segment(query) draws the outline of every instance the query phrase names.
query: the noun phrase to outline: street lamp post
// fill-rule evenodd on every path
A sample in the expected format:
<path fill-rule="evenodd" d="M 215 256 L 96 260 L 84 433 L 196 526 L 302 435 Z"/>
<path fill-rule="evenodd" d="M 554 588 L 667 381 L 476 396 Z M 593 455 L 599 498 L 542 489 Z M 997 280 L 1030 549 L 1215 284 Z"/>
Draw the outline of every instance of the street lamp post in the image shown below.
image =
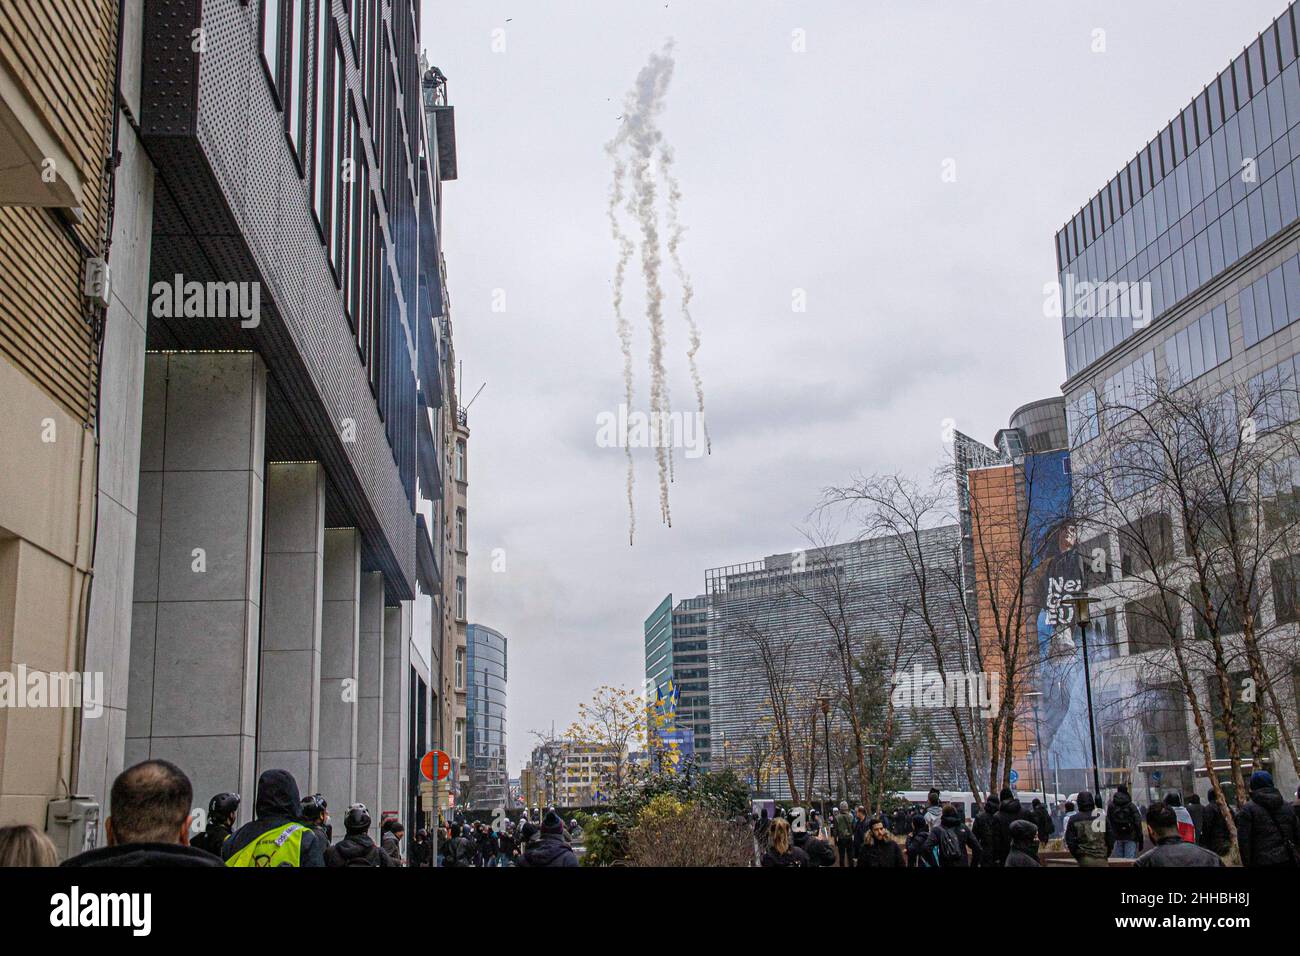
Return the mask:
<path fill-rule="evenodd" d="M 1095 734 L 1095 726 L 1087 636 L 1090 619 L 1090 604 L 1094 599 L 1085 591 L 1081 591 L 1066 599 L 1076 607 L 1081 634 L 1090 743 L 1094 782 L 1094 796 L 1099 802 L 1102 798 Z"/>
<path fill-rule="evenodd" d="M 1047 805 L 1045 772 L 1043 762 L 1043 755 L 1040 730 L 1038 700 L 1043 696 L 1041 692 L 1035 691 L 1026 693 L 1024 696 L 1032 699 L 1035 733 L 1039 782 L 1044 798 L 1044 805 Z M 1055 792 L 1052 799 L 1054 803 Z"/>
<path fill-rule="evenodd" d="M 820 705 L 823 716 L 824 730 L 824 742 L 826 762 L 826 782 L 822 800 L 822 826 L 826 824 L 827 819 L 826 802 L 826 796 L 829 792 L 831 781 L 831 768 L 829 744 L 829 720 L 830 700 L 829 696 L 820 696 L 816 699 Z"/>

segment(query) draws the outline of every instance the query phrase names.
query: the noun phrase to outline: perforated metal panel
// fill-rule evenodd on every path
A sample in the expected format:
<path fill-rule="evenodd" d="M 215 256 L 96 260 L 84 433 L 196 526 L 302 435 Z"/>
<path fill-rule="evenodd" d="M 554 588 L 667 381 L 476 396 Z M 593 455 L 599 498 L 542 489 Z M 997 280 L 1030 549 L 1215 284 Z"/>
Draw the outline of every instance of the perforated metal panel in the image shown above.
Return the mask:
<path fill-rule="evenodd" d="M 366 569 L 384 571 L 388 600 L 410 600 L 415 587 L 416 531 L 413 503 L 416 462 L 414 337 L 409 332 L 406 295 L 396 294 L 386 377 L 397 389 L 387 422 L 382 422 L 310 209 L 309 186 L 300 176 L 260 58 L 258 4 L 226 0 L 150 0 L 145 4 L 141 132 L 159 171 L 150 284 L 180 274 L 187 280 L 261 282 L 262 323 L 255 329 L 241 329 L 238 319 L 150 318 L 148 344 L 151 349 L 255 349 L 269 366 L 267 453 L 271 460 L 315 458 L 323 463 L 329 479 L 328 521 L 332 525 L 354 525 L 362 531 Z M 391 262 L 414 262 L 414 251 L 391 247 L 401 232 L 385 228 L 375 240 L 386 243 Z M 351 44 L 344 43 L 349 86 L 355 99 L 360 85 Z M 339 429 L 346 418 L 356 423 L 356 443 L 343 442 Z M 314 43 L 306 45 L 307 77 L 316 78 Z M 372 183 L 380 181 L 375 151 L 367 147 Z M 193 50 L 192 30 L 203 29 L 203 53 Z M 362 137 L 369 144 L 368 111 L 361 107 Z M 417 91 L 419 79 L 412 69 L 403 86 Z M 413 287 L 413 266 L 397 287 Z M 346 28 L 341 3 L 332 14 Z M 386 228 L 388 214 L 379 196 L 380 217 Z"/>

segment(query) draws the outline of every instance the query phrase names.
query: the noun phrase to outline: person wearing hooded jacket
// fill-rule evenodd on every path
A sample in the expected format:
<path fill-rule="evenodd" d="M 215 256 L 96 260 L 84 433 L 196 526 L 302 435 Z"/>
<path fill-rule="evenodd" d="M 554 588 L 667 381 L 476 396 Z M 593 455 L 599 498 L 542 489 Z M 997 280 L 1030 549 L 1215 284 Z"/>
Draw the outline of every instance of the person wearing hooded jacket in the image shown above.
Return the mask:
<path fill-rule="evenodd" d="M 1116 793 L 1112 798 L 1106 812 L 1107 825 L 1110 830 L 1115 854 L 1116 858 L 1135 859 L 1143 849 L 1144 844 L 1142 823 L 1136 807 L 1133 803 L 1126 784 L 1119 784 Z"/>
<path fill-rule="evenodd" d="M 993 841 L 994 849 L 993 858 L 995 866 L 1003 866 L 1011 848 L 1010 824 L 1019 819 L 1027 819 L 1027 815 L 1022 805 L 1009 788 L 1002 788 L 999 797 L 999 805 L 993 819 Z M 1035 820 L 1030 819 L 1030 823 L 1037 825 Z"/>
<path fill-rule="evenodd" d="M 1259 770 L 1252 773 L 1250 780 L 1250 799 L 1236 812 L 1236 825 L 1242 865 L 1248 867 L 1294 867 L 1299 865 L 1300 834 L 1295 813 L 1274 785 L 1269 771 Z"/>
<path fill-rule="evenodd" d="M 829 842 L 821 838 L 815 830 L 809 828 L 793 833 L 793 845 L 804 852 L 807 856 L 809 861 L 807 867 L 835 867 L 837 860 L 836 851 Z"/>
<path fill-rule="evenodd" d="M 860 868 L 882 867 L 887 868 L 905 868 L 906 864 L 901 847 L 890 835 L 883 819 L 879 817 L 872 817 L 864 841 L 859 851 L 856 866 Z"/>
<path fill-rule="evenodd" d="M 924 816 L 920 813 L 914 813 L 910 820 L 911 832 L 907 838 L 904 846 L 908 868 L 929 867 L 934 865 L 932 860 L 928 860 L 923 853 L 929 836 L 929 831 Z"/>
<path fill-rule="evenodd" d="M 975 817 L 971 827 L 973 835 L 982 848 L 976 865 L 983 867 L 1000 865 L 996 858 L 995 835 L 995 816 L 1000 805 L 997 798 L 991 795 L 984 802 L 983 808 Z"/>
<path fill-rule="evenodd" d="M 922 851 L 922 857 L 933 861 L 931 865 L 942 868 L 966 868 L 971 866 L 973 860 L 978 860 L 982 853 L 982 846 L 966 826 L 960 812 L 952 804 L 946 804 L 942 807 L 939 825 L 930 830 Z M 945 853 L 945 847 L 951 848 Z"/>
<path fill-rule="evenodd" d="M 575 867 L 579 865 L 576 854 L 566 840 L 564 834 L 565 827 L 562 818 L 553 810 L 547 813 L 542 822 L 540 839 L 526 847 L 519 861 L 519 866 L 528 867 Z"/>
<path fill-rule="evenodd" d="M 452 823 L 449 829 L 449 837 L 444 847 L 444 855 L 442 866 L 455 868 L 470 867 L 474 866 L 474 847 L 472 841 L 464 835 L 462 823 Z"/>
<path fill-rule="evenodd" d="M 324 841 L 299 818 L 301 802 L 298 786 L 292 774 L 282 769 L 271 769 L 263 772 L 259 777 L 255 802 L 255 819 L 235 832 L 222 848 L 222 858 L 228 867 L 324 867 Z"/>
<path fill-rule="evenodd" d="M 1108 866 L 1108 859 L 1113 848 L 1113 835 L 1096 807 L 1095 799 L 1090 791 L 1083 790 L 1077 795 L 1078 811 L 1071 816 L 1065 835 L 1066 846 L 1081 867 L 1095 867 Z"/>
<path fill-rule="evenodd" d="M 365 867 L 380 868 L 394 866 L 393 862 L 371 838 L 368 833 L 372 820 L 365 805 L 357 804 L 348 809 L 344 819 L 345 837 L 337 844 L 326 848 L 324 854 L 325 865 L 330 868 L 351 867 Z"/>
<path fill-rule="evenodd" d="M 1011 848 L 1004 867 L 1041 867 L 1042 865 L 1038 858 L 1039 840 L 1039 831 L 1030 820 L 1015 820 L 1009 825 L 1012 842 Z"/>

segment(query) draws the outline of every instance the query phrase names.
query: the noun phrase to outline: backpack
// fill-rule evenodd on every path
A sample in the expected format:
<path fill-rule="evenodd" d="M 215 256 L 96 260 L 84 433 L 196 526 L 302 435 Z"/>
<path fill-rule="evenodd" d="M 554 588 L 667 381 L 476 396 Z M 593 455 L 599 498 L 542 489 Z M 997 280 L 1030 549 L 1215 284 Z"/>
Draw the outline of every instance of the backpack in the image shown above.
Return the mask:
<path fill-rule="evenodd" d="M 1136 811 L 1132 803 L 1126 803 L 1121 805 L 1117 805 L 1112 808 L 1112 822 L 1115 834 L 1118 839 L 1130 840 L 1135 838 L 1138 831 Z"/>
<path fill-rule="evenodd" d="M 377 846 L 372 846 L 366 854 L 349 859 L 344 865 L 346 867 L 380 867 L 382 864 L 377 855 L 382 852 Z"/>
<path fill-rule="evenodd" d="M 942 826 L 935 829 L 939 863 L 942 866 L 958 865 L 964 858 L 961 841 L 956 829 Z"/>

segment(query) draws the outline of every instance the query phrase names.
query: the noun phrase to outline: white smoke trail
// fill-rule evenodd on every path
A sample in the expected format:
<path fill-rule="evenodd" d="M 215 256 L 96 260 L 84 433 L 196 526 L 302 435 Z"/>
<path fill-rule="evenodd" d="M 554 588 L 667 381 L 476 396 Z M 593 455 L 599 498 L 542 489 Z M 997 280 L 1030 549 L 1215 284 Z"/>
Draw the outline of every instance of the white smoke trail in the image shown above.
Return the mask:
<path fill-rule="evenodd" d="M 681 195 L 679 185 L 672 171 L 673 152 L 669 144 L 660 142 L 659 163 L 661 176 L 667 185 L 667 215 L 668 237 L 667 247 L 674 271 L 681 287 L 680 311 L 688 327 L 689 335 L 688 362 L 705 439 L 707 453 L 711 454 L 711 441 L 706 420 L 703 386 L 696 359 L 701 343 L 700 331 L 690 311 L 690 304 L 693 298 L 693 284 L 681 261 L 679 247 L 684 230 L 680 223 L 679 210 Z"/>
<path fill-rule="evenodd" d="M 655 203 L 655 184 L 650 167 L 655 150 L 663 137 L 656 123 L 673 70 L 672 43 L 669 39 L 661 54 L 652 54 L 647 64 L 638 74 L 635 86 L 627 95 L 624 106 L 624 125 L 613 143 L 627 142 L 631 152 L 630 170 L 633 184 L 629 206 L 641 228 L 641 266 L 646 289 L 646 308 L 650 337 L 650 411 L 661 413 L 661 421 L 667 421 L 670 408 L 663 357 L 663 339 L 664 327 L 662 311 L 663 292 L 659 274 L 661 263 L 659 244 L 658 216 Z M 659 475 L 661 518 L 671 528 L 671 512 L 669 502 L 669 456 L 666 442 L 655 441 L 655 452 Z"/>
<path fill-rule="evenodd" d="M 623 233 L 618 220 L 618 208 L 623 199 L 623 185 L 626 169 L 625 163 L 618 157 L 613 140 L 606 148 L 614 163 L 614 173 L 608 208 L 608 215 L 613 236 L 619 251 L 613 282 L 613 306 L 623 359 L 623 371 L 625 388 L 624 401 L 629 411 L 633 406 L 632 326 L 623 313 L 623 292 L 626 268 L 633 252 L 633 242 Z M 636 525 L 634 499 L 634 462 L 630 442 L 625 442 L 626 466 L 626 489 L 629 523 L 629 546 L 633 543 Z"/>

